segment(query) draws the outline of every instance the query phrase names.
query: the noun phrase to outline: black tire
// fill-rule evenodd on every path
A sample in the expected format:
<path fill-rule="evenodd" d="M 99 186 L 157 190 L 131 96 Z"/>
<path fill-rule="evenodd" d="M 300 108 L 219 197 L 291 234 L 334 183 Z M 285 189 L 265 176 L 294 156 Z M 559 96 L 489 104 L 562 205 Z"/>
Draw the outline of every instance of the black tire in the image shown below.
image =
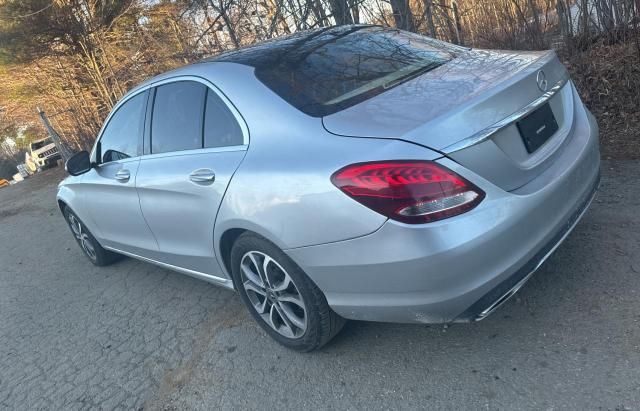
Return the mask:
<path fill-rule="evenodd" d="M 122 255 L 104 249 L 77 216 L 69 207 L 65 207 L 63 213 L 70 229 L 76 241 L 80 247 L 84 255 L 96 266 L 105 266 L 113 263 L 121 259 Z M 79 226 L 79 233 L 74 230 L 74 226 Z M 93 252 L 89 252 L 92 248 Z"/>
<path fill-rule="evenodd" d="M 342 328 L 346 321 L 330 309 L 323 293 L 309 278 L 298 265 L 276 246 L 267 240 L 253 233 L 244 233 L 237 239 L 232 248 L 231 255 L 232 277 L 242 300 L 251 314 L 261 327 L 274 339 L 281 344 L 296 351 L 307 352 L 318 349 L 330 341 Z M 249 297 L 250 291 L 245 290 L 242 271 L 241 264 L 243 258 L 254 252 L 261 253 L 269 257 L 285 270 L 302 300 L 305 307 L 306 327 L 301 336 L 289 337 L 281 334 L 261 316 Z M 269 302 L 273 304 L 282 304 L 279 302 Z M 274 301 L 279 298 L 274 297 Z"/>

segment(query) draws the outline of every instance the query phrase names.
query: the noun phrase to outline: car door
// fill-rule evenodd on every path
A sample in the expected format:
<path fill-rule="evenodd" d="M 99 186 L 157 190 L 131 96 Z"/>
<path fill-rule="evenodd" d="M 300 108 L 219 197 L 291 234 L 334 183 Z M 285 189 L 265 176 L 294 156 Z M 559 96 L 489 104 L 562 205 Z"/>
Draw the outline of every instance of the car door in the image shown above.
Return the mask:
<path fill-rule="evenodd" d="M 143 218 L 135 185 L 136 178 L 139 168 L 149 91 L 144 91 L 128 99 L 119 105 L 110 117 L 99 138 L 91 158 L 97 165 L 82 177 L 83 200 L 97 229 L 97 236 L 103 246 L 147 257 L 153 256 L 157 251 L 157 244 L 153 235 Z"/>
<path fill-rule="evenodd" d="M 149 132 L 145 139 L 146 155 L 141 158 L 136 184 L 143 214 L 158 242 L 161 262 L 205 274 L 219 276 L 221 271 L 215 256 L 213 245 L 213 232 L 216 215 L 224 194 L 233 174 L 243 159 L 247 146 L 247 129 L 239 115 L 222 94 L 204 80 L 187 77 L 182 77 L 157 86 L 153 93 L 152 112 L 149 123 Z"/>

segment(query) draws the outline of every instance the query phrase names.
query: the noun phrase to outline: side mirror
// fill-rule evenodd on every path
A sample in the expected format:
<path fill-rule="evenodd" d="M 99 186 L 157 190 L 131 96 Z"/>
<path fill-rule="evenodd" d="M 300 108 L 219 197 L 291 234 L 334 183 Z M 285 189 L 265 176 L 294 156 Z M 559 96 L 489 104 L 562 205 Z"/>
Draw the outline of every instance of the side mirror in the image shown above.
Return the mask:
<path fill-rule="evenodd" d="M 65 168 L 68 173 L 73 176 L 77 176 L 85 173 L 89 171 L 92 167 L 90 159 L 90 154 L 86 151 L 82 151 L 75 154 L 66 161 Z"/>

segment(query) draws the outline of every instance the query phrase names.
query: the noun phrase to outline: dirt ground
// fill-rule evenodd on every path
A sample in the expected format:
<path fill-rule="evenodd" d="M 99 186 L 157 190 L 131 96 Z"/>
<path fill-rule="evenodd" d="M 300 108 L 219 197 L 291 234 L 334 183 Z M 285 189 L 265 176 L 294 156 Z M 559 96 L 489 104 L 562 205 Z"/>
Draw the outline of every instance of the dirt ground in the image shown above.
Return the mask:
<path fill-rule="evenodd" d="M 339 336 L 323 350 L 310 354 L 294 353 L 275 344 L 251 319 L 234 293 L 130 258 L 103 269 L 92 266 L 74 242 L 55 204 L 56 182 L 63 178 L 62 170 L 51 170 L 0 192 L 0 409 L 161 409 L 166 410 L 209 409 L 569 409 L 618 410 L 637 409 L 640 402 L 640 176 L 640 162 L 612 161 L 603 163 L 603 180 L 599 195 L 577 228 L 520 293 L 483 322 L 448 327 L 349 322 Z"/>

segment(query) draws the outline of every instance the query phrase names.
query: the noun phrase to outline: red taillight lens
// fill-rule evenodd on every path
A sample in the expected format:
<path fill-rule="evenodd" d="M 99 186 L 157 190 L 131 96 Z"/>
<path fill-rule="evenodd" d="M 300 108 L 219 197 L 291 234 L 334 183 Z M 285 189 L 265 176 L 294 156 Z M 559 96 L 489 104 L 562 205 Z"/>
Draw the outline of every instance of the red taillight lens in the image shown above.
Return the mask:
<path fill-rule="evenodd" d="M 479 188 L 447 168 L 431 161 L 385 161 L 349 165 L 334 173 L 331 178 L 332 183 L 349 196 L 364 205 L 392 219 L 407 223 L 415 224 L 431 222 L 461 214 L 474 208 L 484 199 L 485 193 Z"/>

